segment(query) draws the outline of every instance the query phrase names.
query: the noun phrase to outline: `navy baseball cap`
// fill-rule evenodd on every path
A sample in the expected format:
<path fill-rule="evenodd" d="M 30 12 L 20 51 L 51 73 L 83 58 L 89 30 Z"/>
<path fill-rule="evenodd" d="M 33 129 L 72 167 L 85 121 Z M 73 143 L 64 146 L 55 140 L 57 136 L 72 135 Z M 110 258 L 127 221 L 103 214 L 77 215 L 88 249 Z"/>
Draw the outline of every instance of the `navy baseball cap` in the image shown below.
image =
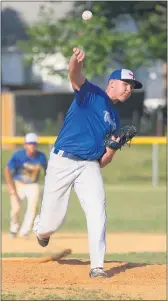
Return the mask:
<path fill-rule="evenodd" d="M 114 79 L 116 79 L 125 81 L 129 80 L 133 81 L 135 85 L 134 88 L 135 89 L 141 89 L 143 87 L 142 83 L 136 80 L 134 75 L 132 71 L 127 69 L 118 69 L 116 70 L 110 74 L 109 80 Z"/>

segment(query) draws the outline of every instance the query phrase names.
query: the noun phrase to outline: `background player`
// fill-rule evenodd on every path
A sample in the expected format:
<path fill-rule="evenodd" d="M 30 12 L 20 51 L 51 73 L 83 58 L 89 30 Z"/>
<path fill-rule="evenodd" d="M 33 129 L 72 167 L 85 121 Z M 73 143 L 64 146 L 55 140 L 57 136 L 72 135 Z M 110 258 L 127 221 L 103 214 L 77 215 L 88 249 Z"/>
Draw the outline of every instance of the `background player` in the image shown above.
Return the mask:
<path fill-rule="evenodd" d="M 123 102 L 130 97 L 133 89 L 138 89 L 142 87 L 141 83 L 135 80 L 133 73 L 130 70 L 124 69 L 114 71 L 110 76 L 108 84 L 105 91 L 89 82 L 82 73 L 82 65 L 85 58 L 85 54 L 80 48 L 74 48 L 72 56 L 69 63 L 69 77 L 75 93 L 75 98 L 66 115 L 63 126 L 60 132 L 50 155 L 45 181 L 43 199 L 40 213 L 35 220 L 33 230 L 37 236 L 40 245 L 44 247 L 48 245 L 50 237 L 59 227 L 62 224 L 67 211 L 69 198 L 72 186 L 74 187 L 86 216 L 88 233 L 90 257 L 91 266 L 90 277 L 107 277 L 103 269 L 104 263 L 104 255 L 106 247 L 106 241 L 105 237 L 106 227 L 105 194 L 102 176 L 100 168 L 104 167 L 111 162 L 116 150 L 105 147 L 104 141 L 107 134 L 115 134 L 116 130 L 120 128 L 120 122 L 118 114 L 114 105 L 118 101 Z M 113 136 L 112 139 L 118 142 L 120 139 Z"/>
<path fill-rule="evenodd" d="M 47 167 L 47 160 L 45 154 L 37 150 L 37 142 L 38 138 L 35 133 L 28 133 L 25 137 L 24 149 L 19 150 L 14 153 L 8 162 L 5 171 L 5 177 L 11 202 L 10 223 L 10 233 L 12 237 L 16 237 L 17 233 L 21 236 L 25 236 L 31 231 L 33 222 L 36 215 L 38 202 L 40 195 L 40 188 L 38 182 L 41 166 L 45 171 Z M 27 200 L 27 208 L 21 228 L 20 227 L 20 218 L 19 218 L 21 206 L 21 202 L 25 197 Z"/>

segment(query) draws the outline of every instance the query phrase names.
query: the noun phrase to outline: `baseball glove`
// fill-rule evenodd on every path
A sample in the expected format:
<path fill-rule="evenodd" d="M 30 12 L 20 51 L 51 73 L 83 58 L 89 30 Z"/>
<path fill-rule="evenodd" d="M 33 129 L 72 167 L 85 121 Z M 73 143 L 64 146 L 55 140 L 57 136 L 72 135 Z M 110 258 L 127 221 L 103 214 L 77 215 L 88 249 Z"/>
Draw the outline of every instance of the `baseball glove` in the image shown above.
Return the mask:
<path fill-rule="evenodd" d="M 130 142 L 129 145 L 130 146 L 131 141 L 134 136 L 135 136 L 137 132 L 136 127 L 132 125 L 128 125 L 128 126 L 121 127 L 119 131 L 109 135 L 105 137 L 105 142 L 104 142 L 106 147 L 117 150 L 122 148 L 126 143 L 127 145 L 129 141 Z M 112 136 L 114 136 L 116 138 L 120 137 L 120 141 L 118 142 L 117 142 L 114 140 L 112 140 Z"/>

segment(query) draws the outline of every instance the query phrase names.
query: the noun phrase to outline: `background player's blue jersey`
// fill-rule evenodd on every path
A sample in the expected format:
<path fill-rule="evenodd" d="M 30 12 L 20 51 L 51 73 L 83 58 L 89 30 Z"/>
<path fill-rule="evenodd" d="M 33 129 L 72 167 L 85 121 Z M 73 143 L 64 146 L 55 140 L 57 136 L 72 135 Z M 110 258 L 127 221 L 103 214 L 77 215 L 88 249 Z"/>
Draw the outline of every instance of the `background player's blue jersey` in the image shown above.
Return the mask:
<path fill-rule="evenodd" d="M 62 128 L 54 145 L 55 149 L 64 151 L 69 152 L 85 160 L 96 160 L 100 159 L 105 152 L 104 139 L 107 134 L 115 132 L 120 126 L 120 119 L 115 107 L 110 99 L 104 90 L 86 80 L 84 84 L 81 87 L 79 91 L 75 91 L 75 98 L 68 111 L 65 117 L 64 123 Z"/>
<path fill-rule="evenodd" d="M 36 153 L 35 157 L 31 157 L 27 156 L 25 148 L 14 153 L 9 161 L 8 160 L 7 166 L 12 172 L 12 177 L 13 179 L 27 184 L 32 183 L 36 183 L 38 180 L 40 172 L 41 167 L 45 169 L 47 168 L 47 160 L 46 155 L 39 151 L 36 151 Z"/>

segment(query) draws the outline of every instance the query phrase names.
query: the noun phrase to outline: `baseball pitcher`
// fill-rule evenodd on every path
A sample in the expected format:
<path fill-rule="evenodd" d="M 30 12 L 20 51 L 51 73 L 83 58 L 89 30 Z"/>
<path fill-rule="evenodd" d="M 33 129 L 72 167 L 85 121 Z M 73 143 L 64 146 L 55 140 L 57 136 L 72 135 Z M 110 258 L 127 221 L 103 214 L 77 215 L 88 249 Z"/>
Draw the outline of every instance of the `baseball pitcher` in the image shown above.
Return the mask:
<path fill-rule="evenodd" d="M 85 52 L 78 48 L 74 48 L 72 56 L 69 63 L 69 76 L 74 92 L 74 100 L 69 109 L 65 117 L 64 123 L 53 148 L 50 154 L 44 188 L 44 191 L 40 214 L 35 219 L 33 230 L 37 237 L 39 244 L 44 247 L 48 245 L 50 237 L 62 224 L 67 211 L 69 196 L 73 186 L 86 216 L 87 223 L 89 247 L 91 268 L 89 273 L 90 277 L 105 277 L 107 276 L 104 270 L 104 256 L 106 248 L 106 225 L 105 194 L 102 176 L 101 169 L 111 162 L 115 152 L 134 137 L 136 130 L 134 126 L 128 126 L 120 130 L 120 119 L 115 106 L 116 101 L 123 102 L 130 97 L 133 90 L 142 88 L 142 84 L 136 80 L 132 71 L 125 69 L 115 70 L 111 74 L 105 91 L 88 81 L 82 73 L 82 65 L 85 58 Z"/>
<path fill-rule="evenodd" d="M 40 195 L 40 188 L 38 182 L 41 166 L 45 171 L 47 167 L 47 160 L 45 154 L 37 150 L 37 135 L 33 133 L 30 133 L 25 136 L 25 140 L 24 149 L 19 150 L 13 154 L 6 166 L 5 171 L 5 178 L 8 188 L 8 192 L 10 196 L 11 205 L 10 222 L 10 233 L 11 237 L 16 237 L 16 235 L 23 236 L 28 235 L 32 228 L 33 223 L 37 212 L 37 207 Z M 22 224 L 20 228 L 19 213 L 20 215 L 21 202 L 25 197 L 27 200 L 27 210 Z"/>

